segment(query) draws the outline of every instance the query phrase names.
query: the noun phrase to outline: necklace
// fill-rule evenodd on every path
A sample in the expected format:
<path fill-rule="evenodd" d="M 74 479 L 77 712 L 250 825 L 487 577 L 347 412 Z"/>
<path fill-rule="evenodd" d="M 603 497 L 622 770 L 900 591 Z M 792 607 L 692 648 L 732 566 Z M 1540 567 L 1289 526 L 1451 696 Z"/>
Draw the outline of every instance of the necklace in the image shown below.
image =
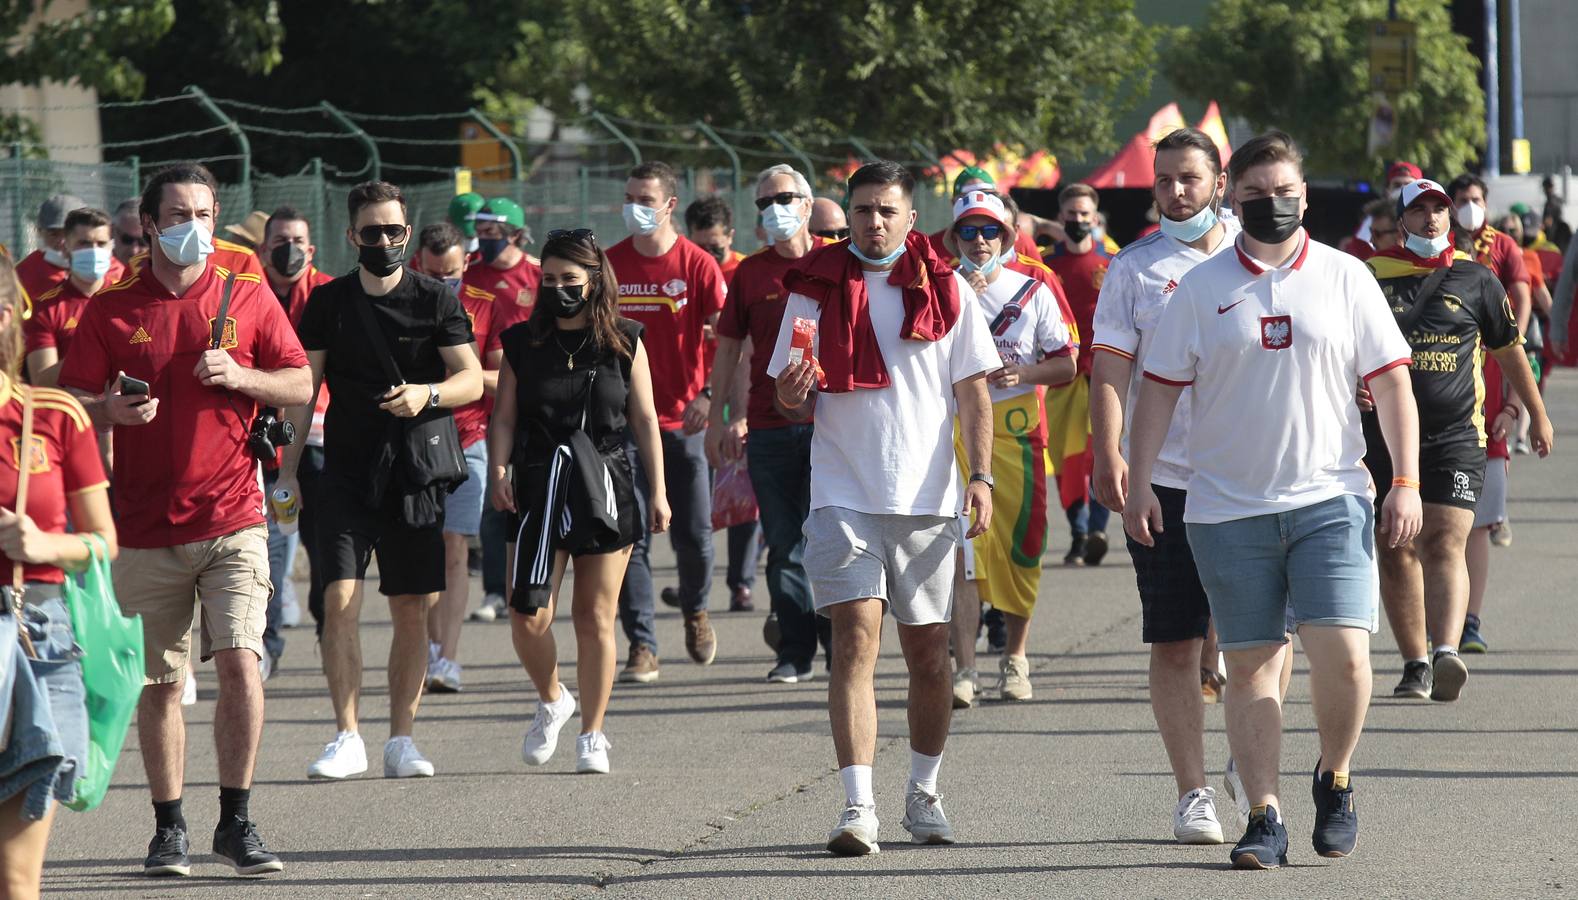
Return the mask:
<path fill-rule="evenodd" d="M 567 369 L 573 371 L 575 355 L 585 348 L 591 336 L 591 332 L 589 329 L 584 336 L 579 346 L 572 351 L 565 348 L 559 336 L 559 330 L 555 329 L 555 341 L 559 348 L 567 355 Z"/>

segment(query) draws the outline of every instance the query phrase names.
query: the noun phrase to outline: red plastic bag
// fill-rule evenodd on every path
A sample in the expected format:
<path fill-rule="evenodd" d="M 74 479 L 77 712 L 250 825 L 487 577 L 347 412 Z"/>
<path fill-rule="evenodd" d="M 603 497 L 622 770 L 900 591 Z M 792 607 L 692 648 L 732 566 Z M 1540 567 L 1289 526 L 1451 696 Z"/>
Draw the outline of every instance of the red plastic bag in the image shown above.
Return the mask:
<path fill-rule="evenodd" d="M 744 456 L 726 463 L 715 471 L 712 498 L 712 526 L 715 531 L 754 521 L 758 518 L 758 507 Z"/>

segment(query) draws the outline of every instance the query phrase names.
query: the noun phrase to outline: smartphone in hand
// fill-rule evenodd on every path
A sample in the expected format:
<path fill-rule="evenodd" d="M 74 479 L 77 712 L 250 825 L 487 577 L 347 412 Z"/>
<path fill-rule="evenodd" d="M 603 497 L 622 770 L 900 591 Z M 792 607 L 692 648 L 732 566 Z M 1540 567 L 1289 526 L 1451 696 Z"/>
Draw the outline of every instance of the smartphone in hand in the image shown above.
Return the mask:
<path fill-rule="evenodd" d="M 122 373 L 119 382 L 120 394 L 125 395 L 142 395 L 146 397 L 151 394 L 150 386 L 146 381 L 129 376 Z"/>

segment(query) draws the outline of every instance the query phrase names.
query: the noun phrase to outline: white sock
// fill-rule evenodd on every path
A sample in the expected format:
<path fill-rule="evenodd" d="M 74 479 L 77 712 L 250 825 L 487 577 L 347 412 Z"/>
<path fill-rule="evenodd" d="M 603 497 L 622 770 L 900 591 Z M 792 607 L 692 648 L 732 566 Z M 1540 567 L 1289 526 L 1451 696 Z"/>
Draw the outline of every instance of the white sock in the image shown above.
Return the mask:
<path fill-rule="evenodd" d="M 929 794 L 936 794 L 939 769 L 942 759 L 942 755 L 928 756 L 912 749 L 910 753 L 911 760 L 910 767 L 910 780 L 912 784 Z"/>
<path fill-rule="evenodd" d="M 853 805 L 875 807 L 872 783 L 872 767 L 868 765 L 850 765 L 839 770 L 846 794 L 846 805 Z"/>

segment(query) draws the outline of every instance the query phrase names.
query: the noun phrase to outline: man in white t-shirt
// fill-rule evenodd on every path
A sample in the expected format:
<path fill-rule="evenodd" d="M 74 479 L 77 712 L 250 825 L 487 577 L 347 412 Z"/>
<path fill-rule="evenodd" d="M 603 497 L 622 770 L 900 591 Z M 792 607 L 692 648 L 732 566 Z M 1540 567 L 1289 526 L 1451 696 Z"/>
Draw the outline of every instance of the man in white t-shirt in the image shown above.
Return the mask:
<path fill-rule="evenodd" d="M 1227 725 L 1229 742 L 1252 807 L 1247 829 L 1229 857 L 1237 868 L 1270 868 L 1286 863 L 1288 842 L 1278 799 L 1281 723 L 1278 678 L 1289 606 L 1310 666 L 1311 691 L 1322 751 L 1314 772 L 1314 849 L 1324 857 L 1346 856 L 1356 846 L 1358 827 L 1349 772 L 1371 693 L 1368 637 L 1374 593 L 1375 547 L 1364 438 L 1352 385 L 1363 378 L 1372 393 L 1397 477 L 1382 510 L 1381 533 L 1397 546 L 1412 540 L 1420 528 L 1418 420 L 1406 369 L 1412 355 L 1375 281 L 1359 260 L 1311 240 L 1301 226 L 1307 204 L 1301 157 L 1288 135 L 1273 131 L 1245 143 L 1232 157 L 1230 172 L 1235 210 L 1244 230 L 1232 250 L 1200 263 L 1181 279 L 1163 314 L 1144 362 L 1144 382 L 1132 423 L 1130 495 L 1124 509 L 1125 529 L 1139 543 L 1150 548 L 1168 528 L 1151 481 L 1182 389 L 1192 386 L 1188 493 L 1184 516 L 1191 549 L 1228 664 Z"/>
<path fill-rule="evenodd" d="M 871 772 L 876 740 L 874 674 L 885 608 L 893 612 L 909 673 L 910 771 L 903 823 L 916 843 L 947 844 L 955 840 L 936 787 L 952 709 L 948 637 L 959 513 L 975 514 L 968 538 L 985 532 L 991 523 L 991 419 L 985 374 L 1002 367 L 968 284 L 939 258 L 924 235 L 914 232 L 913 178 L 901 165 L 879 161 L 864 166 L 849 178 L 851 239 L 814 250 L 784 281 L 790 294 L 767 374 L 777 380 L 777 404 L 794 421 L 815 414 L 816 427 L 811 447 L 811 506 L 804 559 L 817 611 L 831 619 L 833 647 L 829 694 L 830 718 L 847 804 L 826 846 L 837 855 L 876 853 L 878 828 Z M 962 493 L 954 465 L 953 421 L 957 412 L 972 471 Z M 808 323 L 816 328 L 810 351 L 791 346 Z"/>

